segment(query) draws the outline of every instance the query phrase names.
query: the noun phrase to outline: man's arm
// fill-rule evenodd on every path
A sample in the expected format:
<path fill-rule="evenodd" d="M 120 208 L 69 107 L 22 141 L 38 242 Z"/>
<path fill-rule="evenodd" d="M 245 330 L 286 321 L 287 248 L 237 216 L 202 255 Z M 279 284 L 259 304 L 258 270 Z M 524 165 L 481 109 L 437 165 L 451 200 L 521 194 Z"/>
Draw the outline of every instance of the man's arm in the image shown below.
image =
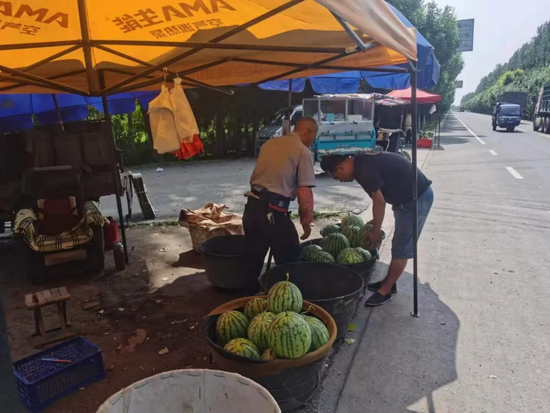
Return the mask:
<path fill-rule="evenodd" d="M 372 194 L 373 208 L 372 207 L 373 215 L 373 229 L 371 230 L 381 234 L 381 229 L 385 214 L 386 204 L 385 199 L 380 189 Z"/>
<path fill-rule="evenodd" d="M 297 197 L 298 198 L 299 210 L 300 222 L 304 231 L 302 238 L 304 240 L 308 238 L 311 234 L 311 225 L 313 221 L 314 200 L 313 196 L 313 192 L 311 187 L 299 187 Z"/>

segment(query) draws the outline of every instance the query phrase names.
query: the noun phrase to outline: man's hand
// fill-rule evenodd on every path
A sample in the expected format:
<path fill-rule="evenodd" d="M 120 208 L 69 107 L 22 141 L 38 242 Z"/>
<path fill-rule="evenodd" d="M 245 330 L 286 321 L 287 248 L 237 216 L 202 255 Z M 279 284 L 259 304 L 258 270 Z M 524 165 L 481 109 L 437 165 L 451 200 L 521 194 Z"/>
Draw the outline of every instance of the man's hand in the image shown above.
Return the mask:
<path fill-rule="evenodd" d="M 382 234 L 381 230 L 372 229 L 372 230 L 367 232 L 365 235 L 365 245 L 370 249 L 376 249 L 380 243 L 382 239 Z"/>
<path fill-rule="evenodd" d="M 302 236 L 300 238 L 301 240 L 305 240 L 309 238 L 311 234 L 311 224 L 302 224 L 302 227 L 304 232 Z"/>

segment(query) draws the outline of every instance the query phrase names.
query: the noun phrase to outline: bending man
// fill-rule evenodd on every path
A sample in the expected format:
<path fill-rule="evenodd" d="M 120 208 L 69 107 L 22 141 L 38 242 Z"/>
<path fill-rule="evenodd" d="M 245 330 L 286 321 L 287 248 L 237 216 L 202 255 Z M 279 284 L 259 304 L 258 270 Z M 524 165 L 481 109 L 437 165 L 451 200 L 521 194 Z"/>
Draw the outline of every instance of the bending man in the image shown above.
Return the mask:
<path fill-rule="evenodd" d="M 315 177 L 312 152 L 308 148 L 316 139 L 318 128 L 316 121 L 308 117 L 302 117 L 298 121 L 293 132 L 285 136 L 271 139 L 262 146 L 255 168 L 250 179 L 251 191 L 245 194 L 248 198 L 243 217 L 246 249 L 246 270 L 251 290 L 257 289 L 257 280 L 262 270 L 268 249 L 270 248 L 277 265 L 299 261 L 301 249 L 297 231 L 288 211 L 290 202 L 298 198 L 300 221 L 304 232 L 301 238 L 306 239 L 310 236 L 313 217 L 313 194 L 312 189 L 315 185 Z"/>
<path fill-rule="evenodd" d="M 379 306 L 392 299 L 392 293 L 397 293 L 396 283 L 406 267 L 408 260 L 413 258 L 413 202 L 412 184 L 414 177 L 411 163 L 400 155 L 388 152 L 381 152 L 348 157 L 337 155 L 325 156 L 322 160 L 321 165 L 322 169 L 335 179 L 344 182 L 357 181 L 372 199 L 373 203 L 373 229 L 366 233 L 367 243 L 373 246 L 378 244 L 381 240 L 381 229 L 385 213 L 386 203 L 392 205 L 395 219 L 395 230 L 392 242 L 392 258 L 387 276 L 380 282 L 368 284 L 367 288 L 375 293 L 366 300 L 365 306 Z M 433 192 L 431 188 L 431 181 L 418 169 L 418 233 L 419 237 L 433 202 Z"/>

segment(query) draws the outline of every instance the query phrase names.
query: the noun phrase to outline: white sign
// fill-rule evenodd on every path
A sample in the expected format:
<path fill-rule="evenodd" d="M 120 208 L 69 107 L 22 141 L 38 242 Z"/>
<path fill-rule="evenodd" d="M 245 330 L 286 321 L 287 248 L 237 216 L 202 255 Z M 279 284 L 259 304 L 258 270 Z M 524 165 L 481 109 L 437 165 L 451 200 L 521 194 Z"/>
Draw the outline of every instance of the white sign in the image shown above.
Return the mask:
<path fill-rule="evenodd" d="M 466 20 L 458 20 L 457 23 L 458 27 L 458 31 L 460 42 L 457 51 L 464 52 L 473 51 L 474 37 L 474 19 L 468 19 Z"/>

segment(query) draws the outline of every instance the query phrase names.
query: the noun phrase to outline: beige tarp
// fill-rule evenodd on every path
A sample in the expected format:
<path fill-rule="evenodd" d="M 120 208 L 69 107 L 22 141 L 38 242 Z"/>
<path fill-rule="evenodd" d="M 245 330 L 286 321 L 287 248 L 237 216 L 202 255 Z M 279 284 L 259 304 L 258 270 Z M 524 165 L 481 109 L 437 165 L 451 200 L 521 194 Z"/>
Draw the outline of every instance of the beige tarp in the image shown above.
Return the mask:
<path fill-rule="evenodd" d="M 286 78 L 310 76 L 355 68 L 368 68 L 397 64 L 416 59 L 416 32 L 405 27 L 382 0 L 98 0 L 15 0 L 0 2 L 0 93 L 50 93 L 63 85 L 66 92 L 98 93 L 102 90 L 112 93 L 133 89 L 158 89 L 162 65 L 191 79 L 191 83 L 198 81 L 217 86 L 260 82 L 269 78 Z M 350 24 L 362 41 L 370 47 L 366 52 L 355 52 L 356 43 L 331 12 L 337 14 Z M 98 69 L 104 69 L 105 88 L 100 88 Z M 151 73 L 139 80 L 133 76 L 146 70 Z M 297 65 L 319 65 L 300 71 Z M 50 79 L 46 87 L 41 78 Z M 244 30 L 236 29 L 242 25 L 247 25 Z M 267 15 L 265 20 L 254 20 Z"/>

